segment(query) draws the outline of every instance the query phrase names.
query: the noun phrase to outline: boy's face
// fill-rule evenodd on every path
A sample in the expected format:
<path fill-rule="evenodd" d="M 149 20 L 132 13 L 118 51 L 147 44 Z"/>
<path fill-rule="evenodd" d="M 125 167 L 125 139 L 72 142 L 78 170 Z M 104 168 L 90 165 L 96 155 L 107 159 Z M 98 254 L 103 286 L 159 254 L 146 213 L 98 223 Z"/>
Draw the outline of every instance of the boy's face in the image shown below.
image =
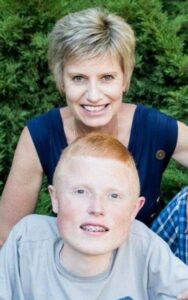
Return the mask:
<path fill-rule="evenodd" d="M 114 160 L 102 158 L 86 157 L 78 156 L 70 159 L 63 164 L 62 173 L 55 185 L 55 189 L 50 190 L 52 199 L 53 209 L 58 215 L 57 219 L 59 231 L 64 241 L 64 246 L 63 251 L 72 255 L 80 253 L 86 255 L 107 255 L 115 249 L 119 247 L 127 237 L 132 221 L 144 202 L 144 198 L 137 198 L 134 188 L 134 176 L 130 175 L 131 171 L 124 163 Z"/>

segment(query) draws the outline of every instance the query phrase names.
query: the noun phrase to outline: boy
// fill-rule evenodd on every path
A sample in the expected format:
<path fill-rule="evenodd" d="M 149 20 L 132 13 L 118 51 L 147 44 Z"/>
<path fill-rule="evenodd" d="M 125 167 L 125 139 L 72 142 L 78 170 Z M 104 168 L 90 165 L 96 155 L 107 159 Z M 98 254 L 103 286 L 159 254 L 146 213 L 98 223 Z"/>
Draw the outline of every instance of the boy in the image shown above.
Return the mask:
<path fill-rule="evenodd" d="M 53 186 L 49 186 L 53 209 L 58 218 L 34 215 L 26 217 L 15 226 L 0 253 L 0 299 L 29 300 L 59 299 L 96 300 L 153 300 L 176 299 L 178 294 L 188 287 L 188 267 L 172 254 L 167 244 L 140 222 L 134 220 L 137 213 L 144 203 L 144 198 L 139 196 L 139 180 L 134 162 L 130 154 L 121 143 L 112 137 L 101 134 L 93 133 L 79 139 L 69 146 L 62 154 L 54 175 Z"/>

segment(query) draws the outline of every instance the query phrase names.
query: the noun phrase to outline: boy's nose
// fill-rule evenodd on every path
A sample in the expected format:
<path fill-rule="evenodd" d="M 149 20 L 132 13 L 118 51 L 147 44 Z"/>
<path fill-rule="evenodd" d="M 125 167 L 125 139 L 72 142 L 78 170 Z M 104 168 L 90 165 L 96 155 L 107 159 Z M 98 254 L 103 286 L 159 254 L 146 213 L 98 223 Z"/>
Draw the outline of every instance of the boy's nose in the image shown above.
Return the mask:
<path fill-rule="evenodd" d="M 104 205 L 102 199 L 92 199 L 88 207 L 88 213 L 96 216 L 104 215 Z"/>

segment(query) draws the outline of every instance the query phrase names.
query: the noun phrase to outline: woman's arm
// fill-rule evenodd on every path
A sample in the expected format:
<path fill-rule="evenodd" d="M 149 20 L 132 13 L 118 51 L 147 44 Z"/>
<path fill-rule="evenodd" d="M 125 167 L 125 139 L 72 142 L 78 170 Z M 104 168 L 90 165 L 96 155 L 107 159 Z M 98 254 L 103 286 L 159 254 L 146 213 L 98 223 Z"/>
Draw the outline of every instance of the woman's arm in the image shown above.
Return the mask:
<path fill-rule="evenodd" d="M 173 155 L 173 158 L 181 164 L 186 167 L 188 167 L 188 126 L 179 121 L 178 122 L 178 138 L 176 148 Z"/>
<path fill-rule="evenodd" d="M 11 169 L 6 183 L 2 195 L 0 203 L 0 244 L 1 246 L 7 237 L 10 230 L 15 223 L 24 216 L 33 212 L 38 198 L 38 195 L 41 185 L 43 173 L 41 165 L 36 151 L 29 132 L 27 128 L 24 128 L 20 137 L 15 153 Z"/>

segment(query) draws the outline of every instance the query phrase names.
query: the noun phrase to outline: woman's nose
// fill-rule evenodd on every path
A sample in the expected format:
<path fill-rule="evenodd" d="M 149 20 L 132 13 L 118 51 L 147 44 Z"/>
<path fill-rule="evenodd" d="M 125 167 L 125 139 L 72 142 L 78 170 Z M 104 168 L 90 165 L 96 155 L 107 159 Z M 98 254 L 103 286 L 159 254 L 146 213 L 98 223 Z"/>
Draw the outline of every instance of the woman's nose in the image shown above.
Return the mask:
<path fill-rule="evenodd" d="M 86 96 L 88 101 L 91 102 L 98 102 L 101 98 L 100 92 L 97 82 L 90 82 L 88 85 L 87 90 L 87 94 Z"/>

